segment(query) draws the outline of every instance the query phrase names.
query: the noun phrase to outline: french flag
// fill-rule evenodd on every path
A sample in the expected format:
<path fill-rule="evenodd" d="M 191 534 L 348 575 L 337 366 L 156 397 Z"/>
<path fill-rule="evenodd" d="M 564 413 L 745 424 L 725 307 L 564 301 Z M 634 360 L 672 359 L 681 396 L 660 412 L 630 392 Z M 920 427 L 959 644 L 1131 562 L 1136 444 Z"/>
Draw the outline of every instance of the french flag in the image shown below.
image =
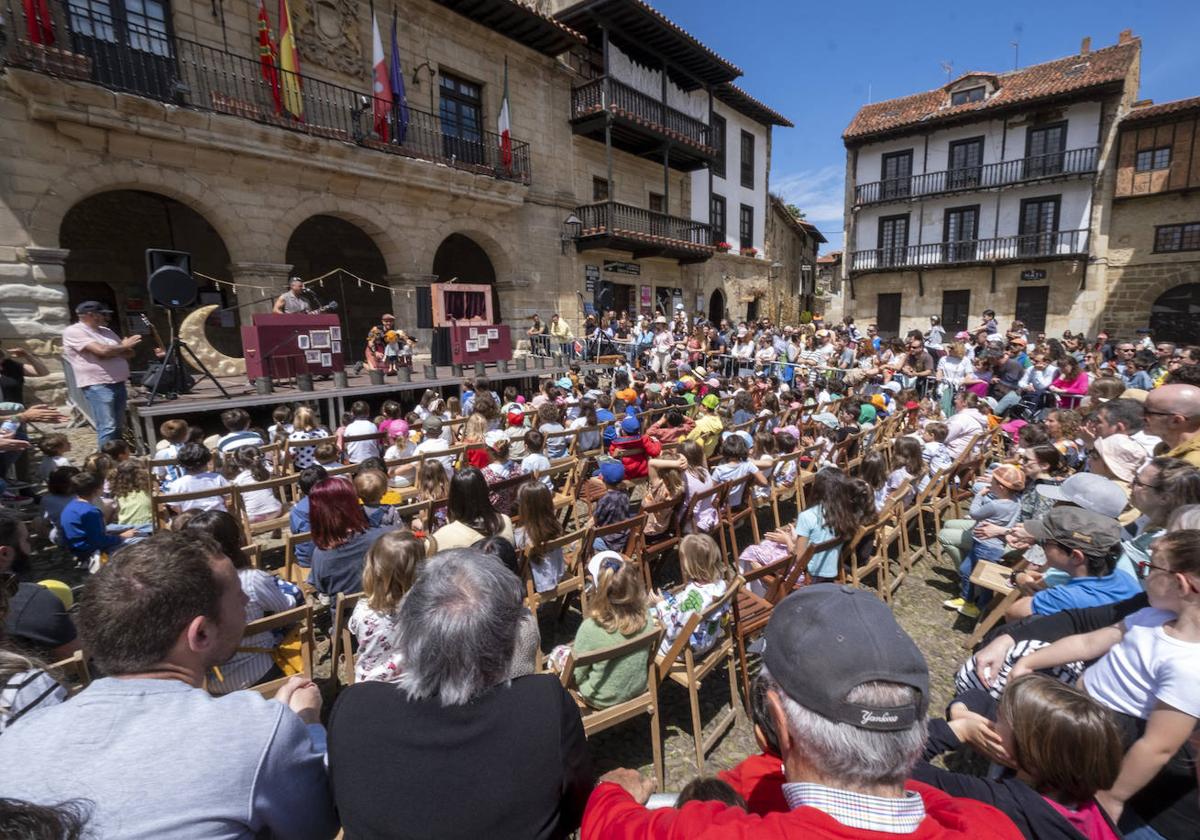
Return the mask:
<path fill-rule="evenodd" d="M 507 58 L 505 58 L 504 75 L 504 87 L 498 122 L 498 130 L 500 137 L 500 154 L 502 167 L 507 170 L 512 170 L 513 158 L 508 80 L 508 65 Z"/>
<path fill-rule="evenodd" d="M 376 15 L 372 14 L 373 32 L 373 106 L 374 130 L 379 139 L 384 142 L 389 142 L 393 95 L 380 32 Z"/>

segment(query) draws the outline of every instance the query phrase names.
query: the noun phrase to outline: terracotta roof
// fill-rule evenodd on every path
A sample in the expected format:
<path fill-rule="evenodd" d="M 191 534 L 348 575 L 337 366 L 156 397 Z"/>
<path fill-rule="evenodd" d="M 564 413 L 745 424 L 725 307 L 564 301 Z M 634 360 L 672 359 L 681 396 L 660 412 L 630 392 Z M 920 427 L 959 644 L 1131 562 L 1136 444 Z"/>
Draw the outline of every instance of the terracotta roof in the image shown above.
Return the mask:
<path fill-rule="evenodd" d="M 586 44 L 587 40 L 583 35 L 539 9 L 530 0 L 437 0 L 440 4 L 457 12 L 512 39 L 548 56 L 557 56 L 576 44 Z"/>
<path fill-rule="evenodd" d="M 894 132 L 911 126 L 956 120 L 971 120 L 977 112 L 991 112 L 1075 93 L 1123 81 L 1140 50 L 1140 39 L 1132 38 L 1124 43 L 1096 50 L 1084 55 L 1078 54 L 997 75 L 998 89 L 986 100 L 950 107 L 948 90 L 964 78 L 990 74 L 975 72 L 966 74 L 948 85 L 925 92 L 863 106 L 844 132 L 843 139 L 848 142 Z"/>
<path fill-rule="evenodd" d="M 842 251 L 833 251 L 828 254 L 817 257 L 817 262 L 820 264 L 833 264 L 841 261 L 842 255 Z"/>
<path fill-rule="evenodd" d="M 1158 104 L 1150 105 L 1134 109 L 1122 119 L 1123 123 L 1147 120 L 1200 109 L 1200 96 Z"/>
<path fill-rule="evenodd" d="M 793 123 L 773 109 L 759 101 L 732 83 L 726 83 L 716 87 L 713 92 L 716 97 L 735 110 L 765 125 L 778 125 L 784 127 L 794 127 Z"/>

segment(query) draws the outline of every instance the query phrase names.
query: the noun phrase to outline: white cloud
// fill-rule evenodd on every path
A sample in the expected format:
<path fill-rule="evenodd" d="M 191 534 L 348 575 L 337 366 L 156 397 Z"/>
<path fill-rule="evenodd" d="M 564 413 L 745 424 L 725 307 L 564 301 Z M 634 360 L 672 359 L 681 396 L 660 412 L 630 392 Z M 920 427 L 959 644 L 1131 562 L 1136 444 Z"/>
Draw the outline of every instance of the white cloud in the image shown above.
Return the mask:
<path fill-rule="evenodd" d="M 773 180 L 771 189 L 788 203 L 797 205 L 805 214 L 806 220 L 816 225 L 829 241 L 822 251 L 840 249 L 842 240 L 844 208 L 844 186 L 845 168 L 840 165 L 828 165 L 784 175 Z"/>

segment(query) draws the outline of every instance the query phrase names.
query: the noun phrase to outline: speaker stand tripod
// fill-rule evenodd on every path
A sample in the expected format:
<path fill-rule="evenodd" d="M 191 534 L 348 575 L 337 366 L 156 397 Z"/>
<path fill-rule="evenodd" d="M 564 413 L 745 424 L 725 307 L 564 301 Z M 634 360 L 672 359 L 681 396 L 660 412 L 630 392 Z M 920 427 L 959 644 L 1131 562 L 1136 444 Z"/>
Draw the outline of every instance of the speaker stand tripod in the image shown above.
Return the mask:
<path fill-rule="evenodd" d="M 164 374 L 172 363 L 178 366 L 178 370 L 183 371 L 183 352 L 186 351 L 191 363 L 200 374 L 197 378 L 197 382 L 206 377 L 212 382 L 226 399 L 230 397 L 229 393 L 200 359 L 191 347 L 184 341 L 178 337 L 174 324 L 173 311 L 168 309 L 167 314 L 172 338 L 161 361 Z M 148 407 L 153 405 L 165 375 L 161 375 L 156 380 L 150 392 L 147 402 Z"/>

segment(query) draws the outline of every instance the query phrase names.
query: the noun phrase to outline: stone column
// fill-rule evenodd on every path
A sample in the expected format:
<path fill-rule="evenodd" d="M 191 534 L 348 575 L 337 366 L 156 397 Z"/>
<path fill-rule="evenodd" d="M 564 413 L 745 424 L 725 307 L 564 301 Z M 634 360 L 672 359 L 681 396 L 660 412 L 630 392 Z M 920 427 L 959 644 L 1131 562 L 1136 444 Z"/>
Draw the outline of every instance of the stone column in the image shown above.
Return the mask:
<path fill-rule="evenodd" d="M 292 268 L 291 264 L 240 262 L 229 264 L 228 269 L 235 284 L 240 322 L 248 324 L 253 313 L 270 312 L 277 297 L 286 291 Z M 249 287 L 266 287 L 261 289 Z"/>
<path fill-rule="evenodd" d="M 61 351 L 60 333 L 71 323 L 65 279 L 65 264 L 69 251 L 65 249 L 29 247 L 15 249 L 15 261 L 0 261 L 0 318 L 5 324 L 4 339 L 15 339 L 43 358 L 53 372 L 49 376 L 29 379 L 26 399 L 60 404 L 65 398 L 65 387 L 62 374 L 56 371 L 58 355 Z"/>

